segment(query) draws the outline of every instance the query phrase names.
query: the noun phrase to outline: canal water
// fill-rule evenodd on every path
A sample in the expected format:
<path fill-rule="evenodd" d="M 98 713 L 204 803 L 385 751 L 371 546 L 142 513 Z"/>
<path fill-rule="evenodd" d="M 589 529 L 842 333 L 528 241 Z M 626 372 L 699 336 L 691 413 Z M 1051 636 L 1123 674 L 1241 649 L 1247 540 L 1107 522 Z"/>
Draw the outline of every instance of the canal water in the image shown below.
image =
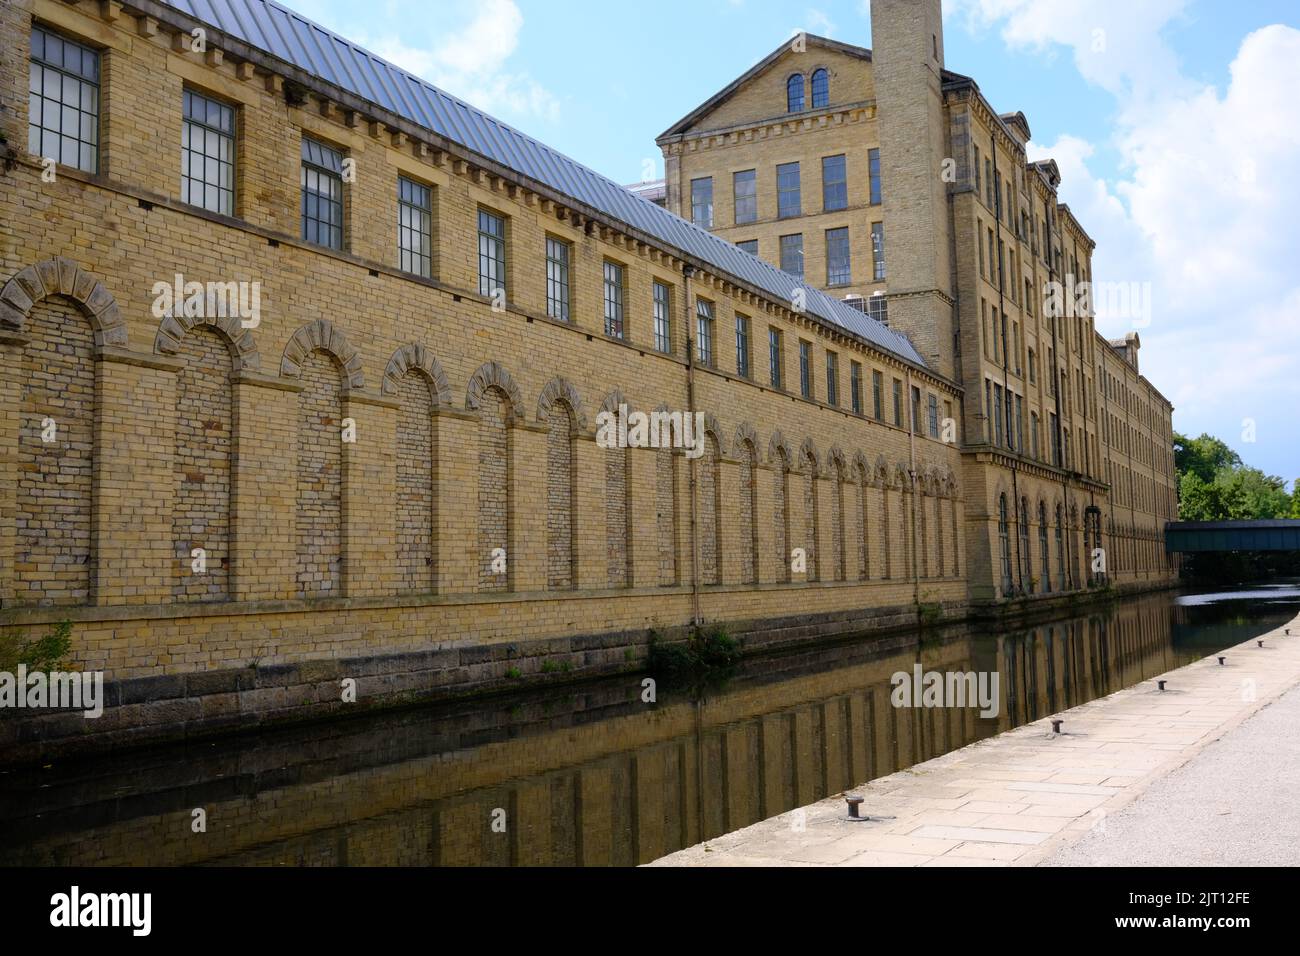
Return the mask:
<path fill-rule="evenodd" d="M 695 687 L 658 686 L 656 703 L 645 703 L 640 674 L 478 702 L 429 707 L 271 732 L 0 773 L 0 865 L 634 865 L 804 805 L 983 738 L 1107 694 L 1270 630 L 1300 612 L 1300 586 L 1271 585 L 1211 594 L 1159 592 L 1002 635 L 964 627 L 886 638 L 865 638 L 746 661 L 723 681 Z M 891 705 L 891 676 L 923 671 L 999 674 L 999 714 L 985 718 L 972 707 L 897 708 Z"/>

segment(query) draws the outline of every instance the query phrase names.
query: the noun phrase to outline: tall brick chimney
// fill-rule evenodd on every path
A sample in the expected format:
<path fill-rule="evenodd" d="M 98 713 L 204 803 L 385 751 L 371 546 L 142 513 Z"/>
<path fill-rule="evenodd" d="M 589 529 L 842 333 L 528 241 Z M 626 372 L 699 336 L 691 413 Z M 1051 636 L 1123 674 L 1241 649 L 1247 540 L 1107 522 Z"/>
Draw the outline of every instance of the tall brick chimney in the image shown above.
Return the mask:
<path fill-rule="evenodd" d="M 870 0 L 872 56 L 880 147 L 889 325 L 909 336 L 924 359 L 939 373 L 955 379 L 953 283 L 951 272 L 951 222 L 942 165 L 948 151 L 941 87 L 944 47 L 940 0 Z"/>

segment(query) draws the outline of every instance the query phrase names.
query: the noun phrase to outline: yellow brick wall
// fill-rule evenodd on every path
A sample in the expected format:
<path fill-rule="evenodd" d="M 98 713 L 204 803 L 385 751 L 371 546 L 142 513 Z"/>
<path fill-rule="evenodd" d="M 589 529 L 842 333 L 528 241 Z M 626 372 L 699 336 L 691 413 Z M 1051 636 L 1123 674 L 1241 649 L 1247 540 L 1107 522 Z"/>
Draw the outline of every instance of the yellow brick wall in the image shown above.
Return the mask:
<path fill-rule="evenodd" d="M 913 443 L 905 431 L 848 412 L 849 360 L 862 362 L 867 409 L 872 369 L 958 403 L 961 397 L 949 384 L 705 272 L 686 279 L 681 260 L 451 156 L 426 154 L 382 125 L 309 102 L 289 108 L 275 78 L 229 59 L 176 53 L 169 31 L 123 13 L 111 23 L 97 18 L 98 8 L 40 1 L 5 7 L 6 37 L 29 30 L 30 13 L 105 51 L 103 173 L 93 177 L 60 167 L 54 182 L 41 182 L 38 158 L 22 155 L 0 202 L 8 229 L 0 237 L 4 361 L 18 369 L 41 338 L 29 314 L 53 303 L 95 335 L 90 597 L 43 609 L 41 597 L 16 592 L 16 482 L 0 490 L 0 593 L 19 627 L 72 618 L 76 659 L 121 678 L 311 657 L 680 625 L 692 619 L 691 477 L 715 476 L 712 517 L 702 501 L 695 518 L 715 529 L 712 576 L 699 601 L 706 621 L 735 621 L 911 604 L 911 502 L 947 517 L 942 577 L 933 525 L 927 530 L 921 600 L 961 604 L 966 596 L 964 540 L 952 528 L 964 520 L 957 450 L 923 434 L 913 440 L 921 495 L 904 495 Z M 594 443 L 596 412 L 613 392 L 637 409 L 687 409 L 686 343 L 697 294 L 716 303 L 715 368 L 695 370 L 694 407 L 709 414 L 713 464 L 692 464 L 679 454 L 666 485 L 653 450 L 628 451 L 631 581 L 610 591 L 608 518 L 606 452 Z M 229 602 L 175 601 L 175 587 L 191 572 L 180 548 L 178 471 L 189 460 L 176 437 L 206 427 L 203 415 L 181 397 L 183 376 L 196 375 L 191 337 L 219 334 L 229 352 L 229 501 L 210 504 L 199 529 L 227 526 Z M 239 130 L 237 219 L 205 214 L 178 203 L 181 90 L 186 82 L 237 104 Z M 410 410 L 396 381 L 416 349 L 437 381 L 428 469 L 433 492 L 426 544 L 435 564 L 423 593 L 412 596 L 403 555 L 399 476 L 421 466 L 397 431 Z M 297 239 L 299 142 L 305 132 L 338 146 L 357 162 L 357 181 L 346 186 L 345 252 L 311 248 Z M 574 589 L 548 590 L 548 420 L 541 400 L 558 380 L 581 425 L 571 439 Z M 154 317 L 152 288 L 179 273 L 191 281 L 259 281 L 263 316 L 256 330 Z M 437 278 L 425 281 L 396 272 L 397 172 L 412 174 L 435 188 Z M 502 595 L 479 572 L 489 540 L 481 536 L 488 397 L 499 404 L 507 458 L 488 499 L 503 503 L 509 572 Z M 495 312 L 477 291 L 476 210 L 482 205 L 508 218 L 509 306 Z M 544 236 L 550 232 L 574 243 L 572 323 L 545 317 Z M 797 388 L 797 341 L 813 342 L 817 402 L 767 387 L 767 326 L 784 331 L 786 388 Z M 603 335 L 601 264 L 607 257 L 627 266 L 626 340 Z M 22 384 L 5 387 L 0 468 L 15 476 L 25 413 Z M 673 287 L 673 355 L 651 350 L 651 279 Z M 808 452 L 788 477 L 787 540 L 778 543 L 774 501 L 785 447 Z M 737 377 L 733 333 L 736 312 L 751 316 L 752 381 Z M 354 421 L 358 439 L 322 457 L 307 453 L 342 424 Z M 825 404 L 825 350 L 840 354 L 840 408 Z M 6 80 L 25 85 L 25 40 L 4 46 Z M 793 547 L 807 547 L 815 573 L 782 584 Z M 742 457 L 754 456 L 752 514 L 740 517 Z M 20 108 L 3 120 L 10 141 L 25 143 L 25 102 L 6 89 Z M 320 494 L 335 529 L 310 522 L 307 487 Z M 329 589 L 306 590 L 303 575 L 333 563 Z M 880 527 L 885 495 L 890 499 L 890 550 Z M 832 572 L 838 537 L 844 581 Z M 756 551 L 757 583 L 746 581 Z"/>

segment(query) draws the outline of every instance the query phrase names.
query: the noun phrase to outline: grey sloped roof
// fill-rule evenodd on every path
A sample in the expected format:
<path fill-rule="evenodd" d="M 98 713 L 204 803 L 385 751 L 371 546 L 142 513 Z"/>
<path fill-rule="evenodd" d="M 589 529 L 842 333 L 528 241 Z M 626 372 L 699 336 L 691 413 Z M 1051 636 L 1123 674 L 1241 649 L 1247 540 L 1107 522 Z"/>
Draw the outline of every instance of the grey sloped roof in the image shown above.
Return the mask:
<path fill-rule="evenodd" d="M 926 365 L 907 338 L 819 290 L 807 287 L 787 273 L 674 214 L 438 88 L 402 70 L 271 0 L 169 0 L 167 5 L 430 130 L 602 212 L 759 289 L 778 300 L 791 301 L 797 288 L 805 289 L 807 311 L 917 365 Z"/>

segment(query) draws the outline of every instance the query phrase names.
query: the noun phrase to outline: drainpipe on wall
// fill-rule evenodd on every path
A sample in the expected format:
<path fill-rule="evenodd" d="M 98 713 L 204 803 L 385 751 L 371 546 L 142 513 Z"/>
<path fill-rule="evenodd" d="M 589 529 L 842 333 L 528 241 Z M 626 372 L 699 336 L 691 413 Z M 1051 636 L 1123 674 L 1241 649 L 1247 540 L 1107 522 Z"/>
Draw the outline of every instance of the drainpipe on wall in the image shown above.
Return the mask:
<path fill-rule="evenodd" d="M 692 554 L 691 588 L 692 592 L 692 616 L 694 626 L 698 628 L 703 624 L 700 606 L 700 552 L 697 521 L 697 484 L 696 459 L 687 456 L 689 484 L 690 512 L 689 524 Z M 685 264 L 683 268 L 683 286 L 686 302 L 685 315 L 686 331 L 685 340 L 687 355 L 687 414 L 693 414 L 695 403 L 695 346 L 692 334 L 692 322 L 693 312 L 691 300 L 690 281 L 696 270 L 693 265 Z"/>
<path fill-rule="evenodd" d="M 912 556 L 912 571 L 914 590 L 914 604 L 920 607 L 919 592 L 919 555 L 917 551 L 917 481 L 915 447 L 916 421 L 917 408 L 912 399 L 912 383 L 910 367 L 905 369 L 906 400 L 909 408 L 908 418 L 909 422 L 909 478 L 911 489 L 910 552 Z"/>
<path fill-rule="evenodd" d="M 1002 255 L 998 256 L 998 315 L 996 319 L 995 335 L 999 335 L 1002 343 L 1002 357 L 1004 412 L 1001 424 L 1006 426 L 1009 447 L 1011 443 L 1011 431 L 1015 418 L 1009 385 L 1008 341 L 1004 316 L 1005 288 L 1005 274 Z M 1014 547 L 1017 556 L 1016 573 L 1021 593 L 1026 593 L 1023 571 L 1026 556 L 1021 553 L 1021 542 L 1023 538 L 1020 532 L 1022 520 L 1018 490 L 1018 462 L 1013 458 L 1011 463 L 1013 499 L 1011 503 L 1011 511 L 1017 531 Z M 990 151 L 995 191 L 995 234 L 998 244 L 999 252 L 1003 248 L 1001 212 L 1004 206 L 1003 190 L 998 188 L 998 170 L 996 132 L 990 133 Z M 1014 194 L 1014 171 L 1010 183 Z M 1014 213 L 1008 208 L 1007 213 L 1009 217 Z M 1009 540 L 1008 552 L 1013 546 Z M 1012 250 L 1008 247 L 1008 260 Z M 995 423 L 993 435 L 997 434 Z"/>

